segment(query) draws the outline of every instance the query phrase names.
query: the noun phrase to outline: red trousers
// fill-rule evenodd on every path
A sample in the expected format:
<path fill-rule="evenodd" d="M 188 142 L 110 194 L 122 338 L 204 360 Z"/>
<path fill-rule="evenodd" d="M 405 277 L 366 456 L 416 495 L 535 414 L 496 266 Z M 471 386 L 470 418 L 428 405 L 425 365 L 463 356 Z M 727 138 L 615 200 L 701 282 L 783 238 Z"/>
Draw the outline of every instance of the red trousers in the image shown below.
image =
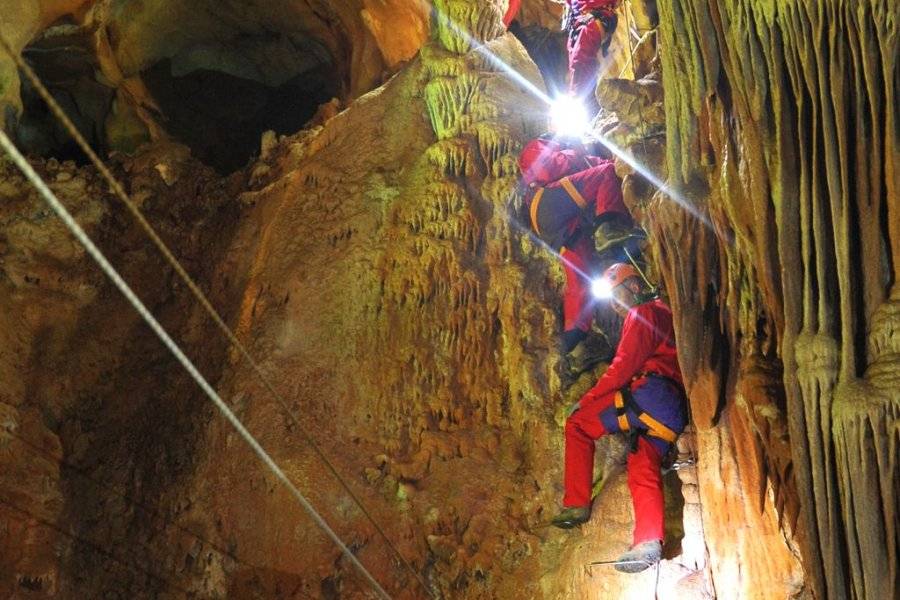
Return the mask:
<path fill-rule="evenodd" d="M 565 473 L 564 478 L 565 492 L 563 503 L 564 507 L 589 506 L 591 502 L 595 440 L 608 433 L 598 415 L 613 406 L 614 394 L 608 394 L 596 400 L 586 402 L 567 420 L 565 428 Z M 640 436 L 637 451 L 628 455 L 627 464 L 627 479 L 632 498 L 635 517 L 635 526 L 633 534 L 633 544 L 645 541 L 664 538 L 664 505 L 660 467 L 661 454 L 644 436 Z"/>
<path fill-rule="evenodd" d="M 521 6 L 521 0 L 510 0 L 508 4 L 508 8 L 503 18 L 503 22 L 504 26 L 508 28 L 511 23 L 515 18 Z"/>
<path fill-rule="evenodd" d="M 591 231 L 585 230 L 561 254 L 566 280 L 563 302 L 564 331 L 575 329 L 586 331 L 590 329 L 593 317 L 593 310 L 590 286 L 590 279 L 601 275 Z M 615 173 L 613 161 L 603 161 L 598 164 L 568 176 L 573 184 L 586 199 L 593 204 L 592 214 L 597 216 L 606 215 L 617 215 L 619 219 L 630 222 L 631 216 L 623 200 L 621 182 Z"/>
<path fill-rule="evenodd" d="M 606 34 L 602 24 L 598 19 L 594 19 L 580 28 L 574 35 L 570 36 L 567 47 L 569 62 L 569 93 L 580 97 L 593 97 L 593 88 L 598 76 L 598 54 Z"/>
<path fill-rule="evenodd" d="M 566 247 L 561 254 L 566 280 L 563 301 L 564 331 L 579 329 L 586 332 L 590 329 L 593 318 L 593 310 L 590 286 L 590 281 L 585 278 L 600 276 L 595 271 L 597 261 L 593 238 L 588 234 L 581 234 L 571 247 Z"/>

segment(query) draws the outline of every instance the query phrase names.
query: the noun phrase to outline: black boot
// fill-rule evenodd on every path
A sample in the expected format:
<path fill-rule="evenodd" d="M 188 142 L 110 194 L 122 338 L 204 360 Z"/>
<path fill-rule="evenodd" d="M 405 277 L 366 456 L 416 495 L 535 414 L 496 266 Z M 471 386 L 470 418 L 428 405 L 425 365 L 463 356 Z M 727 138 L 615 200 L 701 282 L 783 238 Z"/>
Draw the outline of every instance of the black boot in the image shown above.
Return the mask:
<path fill-rule="evenodd" d="M 575 347 L 567 356 L 567 368 L 569 377 L 575 380 L 580 374 L 591 370 L 602 362 L 609 362 L 615 353 L 604 334 L 594 329 L 585 338 L 583 342 Z"/>
<path fill-rule="evenodd" d="M 571 329 L 566 331 L 561 335 L 560 342 L 560 349 L 563 354 L 568 354 L 574 350 L 577 345 L 587 337 L 587 332 L 579 329 Z"/>
<path fill-rule="evenodd" d="M 568 507 L 564 508 L 555 516 L 551 520 L 551 524 L 556 527 L 563 529 L 569 529 L 587 522 L 590 518 L 591 510 L 590 505 L 586 507 Z"/>
<path fill-rule="evenodd" d="M 595 247 L 598 255 L 602 256 L 624 247 L 634 256 L 640 253 L 641 248 L 647 237 L 643 229 L 626 224 L 620 219 L 611 219 L 601 223 L 597 228 L 594 234 Z"/>

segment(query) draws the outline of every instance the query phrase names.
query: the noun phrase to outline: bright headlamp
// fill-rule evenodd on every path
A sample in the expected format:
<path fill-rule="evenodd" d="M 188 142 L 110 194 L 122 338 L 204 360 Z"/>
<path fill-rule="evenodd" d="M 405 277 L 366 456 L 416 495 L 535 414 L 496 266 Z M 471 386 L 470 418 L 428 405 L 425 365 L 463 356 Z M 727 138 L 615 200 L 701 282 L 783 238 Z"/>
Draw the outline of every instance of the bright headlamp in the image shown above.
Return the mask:
<path fill-rule="evenodd" d="M 601 277 L 591 281 L 591 292 L 594 297 L 599 300 L 608 299 L 612 297 L 612 288 L 609 282 L 606 278 Z"/>
<path fill-rule="evenodd" d="M 586 109 L 579 100 L 570 96 L 560 96 L 550 104 L 550 113 L 551 127 L 556 134 L 565 137 L 582 137 L 588 132 L 591 124 Z"/>

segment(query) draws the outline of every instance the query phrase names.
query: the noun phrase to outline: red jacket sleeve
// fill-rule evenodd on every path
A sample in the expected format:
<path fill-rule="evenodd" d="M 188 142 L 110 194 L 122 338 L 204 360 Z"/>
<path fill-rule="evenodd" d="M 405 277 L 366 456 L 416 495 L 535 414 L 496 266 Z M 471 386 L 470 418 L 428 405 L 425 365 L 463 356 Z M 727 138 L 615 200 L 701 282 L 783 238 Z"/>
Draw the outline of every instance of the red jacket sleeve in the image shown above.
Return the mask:
<path fill-rule="evenodd" d="M 622 183 L 615 171 L 615 166 L 613 161 L 607 160 L 602 160 L 597 163 L 601 168 L 602 176 L 598 177 L 598 181 L 597 190 L 594 197 L 595 217 L 610 211 L 620 212 L 628 216 L 628 211 L 623 201 Z"/>
<path fill-rule="evenodd" d="M 503 23 L 507 28 L 515 18 L 520 8 L 521 0 L 510 0 L 509 2 L 507 11 L 503 18 Z"/>
<path fill-rule="evenodd" d="M 614 359 L 595 386 L 584 395 L 582 402 L 600 397 L 624 387 L 641 369 L 644 364 L 654 353 L 657 348 L 666 340 L 671 329 L 671 318 L 663 311 L 655 310 L 652 303 L 645 303 L 630 310 L 624 323 L 620 342 Z"/>

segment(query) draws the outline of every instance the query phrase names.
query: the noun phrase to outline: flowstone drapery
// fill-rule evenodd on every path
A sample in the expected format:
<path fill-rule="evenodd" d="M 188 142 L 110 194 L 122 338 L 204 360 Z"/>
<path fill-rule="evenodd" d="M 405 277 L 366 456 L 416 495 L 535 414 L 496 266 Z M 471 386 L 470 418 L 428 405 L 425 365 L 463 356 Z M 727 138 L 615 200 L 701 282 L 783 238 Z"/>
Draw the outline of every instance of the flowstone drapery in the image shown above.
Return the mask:
<path fill-rule="evenodd" d="M 752 452 L 767 483 L 757 488 L 761 505 L 773 497 L 781 527 L 797 533 L 810 588 L 818 598 L 890 598 L 897 586 L 898 428 L 900 358 L 896 341 L 900 231 L 897 108 L 898 5 L 888 2 L 726 2 L 715 5 L 685 0 L 659 0 L 670 181 L 711 224 L 717 236 L 705 233 L 699 222 L 680 210 L 672 223 L 657 219 L 659 254 L 669 257 L 683 231 L 694 231 L 691 253 L 706 258 L 695 269 L 680 256 L 669 260 L 664 268 L 679 318 L 679 343 L 693 349 L 682 361 L 697 416 L 712 423 L 733 413 L 730 390 L 745 390 L 757 399 L 737 403 L 753 430 L 740 452 Z M 714 342 L 719 321 L 727 349 Z M 704 391 L 697 383 L 712 378 Z M 784 450 L 789 431 L 790 454 Z"/>

